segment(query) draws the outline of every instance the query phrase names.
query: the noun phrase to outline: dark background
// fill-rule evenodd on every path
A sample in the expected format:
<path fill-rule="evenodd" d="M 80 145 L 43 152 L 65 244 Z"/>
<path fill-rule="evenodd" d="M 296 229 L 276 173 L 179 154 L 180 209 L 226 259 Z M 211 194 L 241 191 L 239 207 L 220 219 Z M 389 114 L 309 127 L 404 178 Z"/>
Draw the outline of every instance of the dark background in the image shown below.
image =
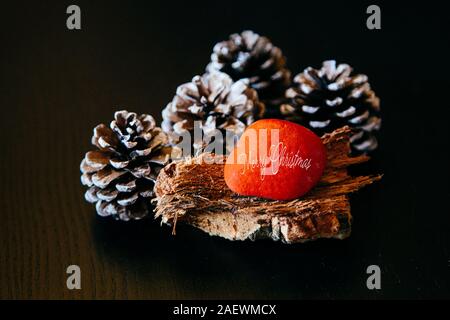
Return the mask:
<path fill-rule="evenodd" d="M 146 298 L 172 299 L 197 298 L 333 298 L 449 298 L 450 251 L 448 198 L 449 194 L 448 109 L 448 15 L 444 8 L 433 2 L 386 4 L 378 2 L 382 10 L 382 30 L 370 31 L 365 27 L 369 2 L 299 1 L 216 1 L 188 3 L 141 1 L 13 1 L 1 4 L 0 83 L 1 132 L 0 174 L 0 298 L 119 298 L 123 299 Z M 351 64 L 357 71 L 367 74 L 382 103 L 383 126 L 380 135 L 380 147 L 369 164 L 360 170 L 385 174 L 382 182 L 367 188 L 352 197 L 353 233 L 346 241 L 323 240 L 301 245 L 285 245 L 269 241 L 255 242 L 233 242 L 209 236 L 191 228 L 180 226 L 174 238 L 169 229 L 152 220 L 127 224 L 96 218 L 94 207 L 84 201 L 84 190 L 79 181 L 79 162 L 90 148 L 92 128 L 100 122 L 109 123 L 115 110 L 126 108 L 141 113 L 150 113 L 160 120 L 160 111 L 172 97 L 177 86 L 203 71 L 214 44 L 243 29 L 251 29 L 270 38 L 287 55 L 289 68 L 296 74 L 308 66 L 318 67 L 322 60 L 332 58 Z M 66 30 L 66 7 L 74 2 L 82 9 L 82 31 Z M 80 265 L 82 272 L 82 291 L 66 290 L 66 267 L 72 264 Z M 373 263 L 382 269 L 382 290 L 369 291 L 366 287 L 366 267 Z"/>

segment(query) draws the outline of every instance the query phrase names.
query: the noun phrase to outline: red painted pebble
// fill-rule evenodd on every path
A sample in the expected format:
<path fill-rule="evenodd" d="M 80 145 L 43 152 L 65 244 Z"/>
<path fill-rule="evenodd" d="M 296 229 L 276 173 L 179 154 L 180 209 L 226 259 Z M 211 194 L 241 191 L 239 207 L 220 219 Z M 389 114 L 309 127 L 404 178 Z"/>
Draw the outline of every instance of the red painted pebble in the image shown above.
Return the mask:
<path fill-rule="evenodd" d="M 308 129 L 300 125 L 285 120 L 267 119 L 256 121 L 247 128 L 227 159 L 224 169 L 224 175 L 225 181 L 229 188 L 235 192 L 242 195 L 259 197 L 277 200 L 289 200 L 301 197 L 314 187 L 319 181 L 326 165 L 326 151 L 321 139 Z"/>

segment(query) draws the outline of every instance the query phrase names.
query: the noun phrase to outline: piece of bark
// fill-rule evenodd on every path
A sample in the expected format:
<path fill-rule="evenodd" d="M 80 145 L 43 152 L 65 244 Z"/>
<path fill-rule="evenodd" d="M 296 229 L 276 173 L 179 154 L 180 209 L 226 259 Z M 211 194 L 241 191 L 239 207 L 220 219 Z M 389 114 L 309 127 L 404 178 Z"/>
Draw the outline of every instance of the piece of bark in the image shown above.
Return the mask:
<path fill-rule="evenodd" d="M 203 154 L 197 157 L 169 164 L 160 173 L 155 184 L 156 200 L 155 218 L 161 217 L 162 222 L 173 225 L 174 231 L 177 222 L 186 222 L 212 235 L 234 240 L 269 238 L 287 243 L 303 242 L 320 238 L 345 238 L 350 235 L 352 219 L 348 194 L 381 178 L 382 175 L 352 177 L 347 174 L 347 166 L 369 160 L 368 156 L 349 157 L 350 148 L 349 139 L 351 131 L 347 126 L 321 137 L 327 151 L 327 165 L 319 184 L 302 198 L 289 201 L 278 201 L 238 195 L 228 188 L 223 178 L 223 167 L 226 157 L 209 154 Z M 212 159 L 216 162 L 213 165 L 206 161 Z"/>

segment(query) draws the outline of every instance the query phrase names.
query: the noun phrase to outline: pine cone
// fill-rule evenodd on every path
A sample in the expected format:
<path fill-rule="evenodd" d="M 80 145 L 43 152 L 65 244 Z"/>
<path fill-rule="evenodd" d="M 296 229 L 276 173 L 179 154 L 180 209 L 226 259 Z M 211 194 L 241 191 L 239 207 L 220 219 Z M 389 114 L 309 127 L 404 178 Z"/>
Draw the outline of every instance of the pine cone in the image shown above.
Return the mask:
<path fill-rule="evenodd" d="M 231 34 L 229 40 L 217 43 L 214 47 L 210 63 L 207 67 L 207 71 L 218 70 L 227 73 L 235 81 L 244 78 L 248 78 L 250 82 L 250 86 L 257 91 L 261 101 L 265 103 L 267 116 L 275 116 L 284 97 L 284 91 L 289 87 L 291 73 L 285 66 L 287 61 L 279 48 L 274 46 L 267 37 L 260 36 L 252 31 L 245 31 L 240 34 Z"/>
<path fill-rule="evenodd" d="M 172 148 L 166 146 L 168 139 L 166 134 L 156 125 L 153 117 L 145 114 L 138 116 L 134 112 L 119 111 L 114 114 L 114 119 L 108 128 L 104 123 L 95 127 L 91 143 L 99 149 L 87 152 L 80 166 L 82 174 L 81 179 L 82 184 L 89 187 L 85 194 L 87 202 L 96 203 L 97 213 L 101 216 L 111 216 L 118 220 L 141 219 L 149 213 L 150 207 L 150 201 L 154 196 L 153 188 L 158 172 L 169 160 Z"/>
<path fill-rule="evenodd" d="M 173 99 L 162 112 L 163 120 L 162 129 L 169 134 L 172 143 L 179 143 L 178 138 L 185 132 L 190 133 L 193 148 L 190 154 L 197 154 L 205 147 L 204 142 L 193 141 L 194 122 L 199 123 L 204 137 L 211 137 L 217 128 L 224 138 L 226 131 L 230 131 L 234 137 L 240 137 L 247 126 L 263 115 L 265 105 L 259 101 L 256 91 L 249 87 L 247 78 L 235 82 L 225 73 L 214 71 L 201 76 L 195 76 L 192 81 L 179 86 Z"/>
<path fill-rule="evenodd" d="M 319 135 L 331 132 L 336 129 L 346 125 L 354 129 L 354 133 L 350 140 L 354 153 L 365 153 L 376 149 L 377 141 L 373 133 L 381 127 L 381 119 L 379 115 L 379 99 L 371 89 L 367 76 L 362 74 L 352 75 L 352 68 L 346 64 L 336 65 L 335 60 L 323 61 L 322 69 L 317 70 L 309 67 L 294 78 L 294 86 L 286 91 L 286 96 L 290 102 L 280 107 L 285 119 L 296 122 L 309 128 Z"/>

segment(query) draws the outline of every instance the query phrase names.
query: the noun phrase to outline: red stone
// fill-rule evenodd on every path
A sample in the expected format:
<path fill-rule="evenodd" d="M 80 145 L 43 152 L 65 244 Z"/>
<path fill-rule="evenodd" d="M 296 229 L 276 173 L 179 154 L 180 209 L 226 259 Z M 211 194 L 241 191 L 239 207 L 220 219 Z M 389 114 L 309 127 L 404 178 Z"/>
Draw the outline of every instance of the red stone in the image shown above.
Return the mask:
<path fill-rule="evenodd" d="M 258 120 L 248 127 L 227 159 L 224 169 L 224 176 L 226 183 L 230 189 L 241 195 L 254 196 L 277 200 L 289 200 L 301 197 L 314 187 L 320 179 L 326 164 L 326 151 L 320 138 L 307 128 L 288 121 L 274 119 Z"/>

